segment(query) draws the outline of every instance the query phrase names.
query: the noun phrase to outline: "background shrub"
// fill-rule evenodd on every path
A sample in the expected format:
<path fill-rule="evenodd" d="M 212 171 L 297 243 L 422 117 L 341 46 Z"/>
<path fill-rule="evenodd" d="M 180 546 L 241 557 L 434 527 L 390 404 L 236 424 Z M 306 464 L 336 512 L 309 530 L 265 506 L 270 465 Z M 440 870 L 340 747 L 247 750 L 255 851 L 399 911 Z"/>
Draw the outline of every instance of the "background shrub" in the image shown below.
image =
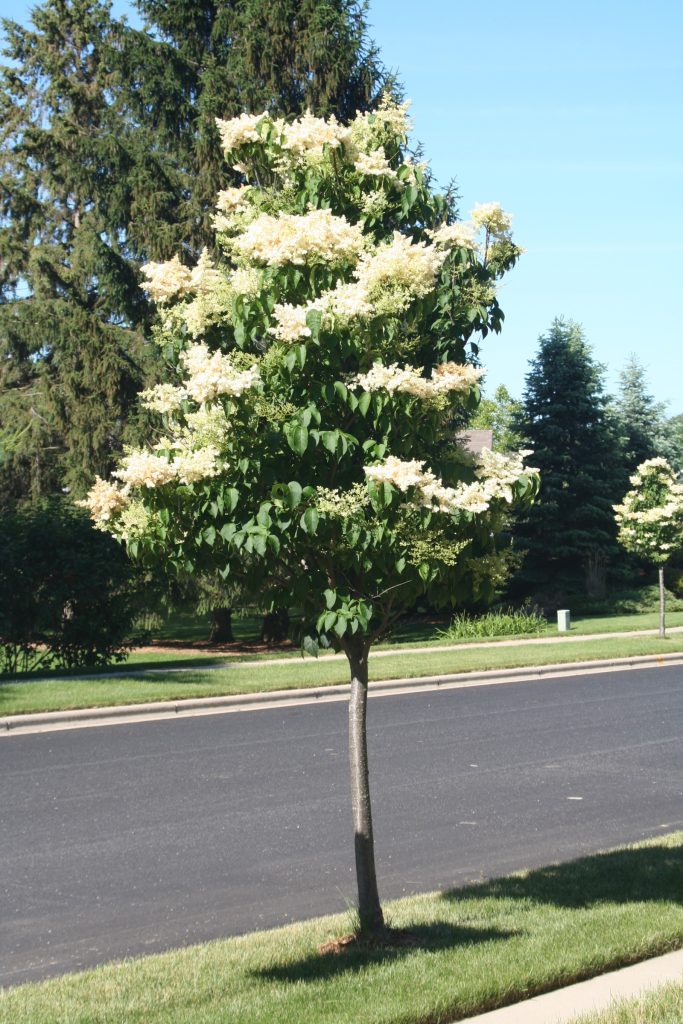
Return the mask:
<path fill-rule="evenodd" d="M 509 608 L 488 612 L 479 616 L 472 616 L 467 613 L 456 615 L 447 629 L 439 632 L 439 636 L 449 639 L 463 639 L 485 637 L 493 637 L 534 633 L 540 633 L 546 624 L 546 620 L 537 609 L 518 609 Z"/>
<path fill-rule="evenodd" d="M 40 507 L 9 512 L 0 516 L 0 671 L 14 674 L 40 668 L 98 666 L 122 659 L 132 640 L 130 634 L 133 621 L 141 606 L 142 592 L 140 576 L 127 558 L 124 548 L 109 536 L 93 529 L 86 515 L 62 502 L 51 502 Z"/>

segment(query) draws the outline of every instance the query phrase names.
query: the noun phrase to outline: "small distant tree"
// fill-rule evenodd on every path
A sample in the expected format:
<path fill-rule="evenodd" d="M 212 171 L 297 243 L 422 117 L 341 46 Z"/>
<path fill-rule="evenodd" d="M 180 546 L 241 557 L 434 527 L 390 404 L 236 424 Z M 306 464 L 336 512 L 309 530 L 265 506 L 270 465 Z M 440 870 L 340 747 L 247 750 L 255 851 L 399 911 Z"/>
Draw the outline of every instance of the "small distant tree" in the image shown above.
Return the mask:
<path fill-rule="evenodd" d="M 361 934 L 380 936 L 385 928 L 376 882 L 366 732 L 369 650 L 423 594 L 440 607 L 488 597 L 504 556 L 495 541 L 510 504 L 531 499 L 536 489 L 536 474 L 523 466 L 521 453 L 510 458 L 487 450 L 476 460 L 456 444 L 453 419 L 477 407 L 482 371 L 467 361 L 467 347 L 502 324 L 495 281 L 516 262 L 520 251 L 510 238 L 510 220 L 497 203 L 476 207 L 470 223 L 457 222 L 451 199 L 433 192 L 426 169 L 408 156 L 406 108 L 386 100 L 374 114 L 359 114 L 348 126 L 306 115 L 290 123 L 265 114 L 218 122 L 226 153 L 244 184 L 220 191 L 215 221 L 222 258 L 217 265 L 206 251 L 192 269 L 176 259 L 144 268 L 149 293 L 161 306 L 159 338 L 174 366 L 171 380 L 146 392 L 145 402 L 163 416 L 155 449 L 129 451 L 110 482 L 99 480 L 89 494 L 88 504 L 98 525 L 125 539 L 132 554 L 173 563 L 180 573 L 217 573 L 275 607 L 295 605 L 310 625 L 303 647 L 312 653 L 329 644 L 345 651 L 350 668 L 349 750 Z"/>
<path fill-rule="evenodd" d="M 510 453 L 519 450 L 524 447 L 523 439 L 516 427 L 522 413 L 522 405 L 520 401 L 513 398 L 505 385 L 499 385 L 491 399 L 483 398 L 475 414 L 469 424 L 470 428 L 483 429 L 488 429 L 492 431 L 492 445 L 494 450 L 504 453 Z"/>
<path fill-rule="evenodd" d="M 636 356 L 632 353 L 619 377 L 619 390 L 616 403 L 617 424 L 622 436 L 624 450 L 623 455 L 626 468 L 629 473 L 646 460 L 656 457 L 662 450 L 662 436 L 665 432 L 665 403 L 657 402 L 648 389 L 648 383 L 645 369 Z"/>
<path fill-rule="evenodd" d="M 610 415 L 604 388 L 604 369 L 594 360 L 580 324 L 559 317 L 539 340 L 539 352 L 531 362 L 516 428 L 532 452 L 542 477 L 538 503 L 520 514 L 517 541 L 527 552 L 517 583 L 524 592 L 566 601 L 568 594 L 586 592 L 592 597 L 604 597 L 607 566 L 618 552 L 612 506 L 623 492 L 627 477 L 622 464 L 619 434 Z"/>
<path fill-rule="evenodd" d="M 683 547 L 683 484 L 677 482 L 676 475 L 667 461 L 662 458 L 653 458 L 642 463 L 630 479 L 633 486 L 620 505 L 614 507 L 619 530 L 618 539 L 627 550 L 639 556 L 645 561 L 658 567 L 660 603 L 660 615 L 659 636 L 665 637 L 665 607 L 664 566 L 674 554 Z"/>

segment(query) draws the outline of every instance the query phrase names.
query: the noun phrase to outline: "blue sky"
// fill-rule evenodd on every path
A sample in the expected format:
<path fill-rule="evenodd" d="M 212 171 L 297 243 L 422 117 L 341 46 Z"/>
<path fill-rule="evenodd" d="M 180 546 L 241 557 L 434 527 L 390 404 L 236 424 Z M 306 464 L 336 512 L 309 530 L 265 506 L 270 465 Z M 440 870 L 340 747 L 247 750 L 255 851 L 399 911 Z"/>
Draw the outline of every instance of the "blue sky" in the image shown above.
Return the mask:
<path fill-rule="evenodd" d="M 484 5 L 448 0 L 370 0 L 371 31 L 387 65 L 397 71 L 413 104 L 414 132 L 441 183 L 456 178 L 464 217 L 475 202 L 497 200 L 514 215 L 515 239 L 528 250 L 518 267 L 505 279 L 499 298 L 507 318 L 502 334 L 486 340 L 481 353 L 488 370 L 487 391 L 503 382 L 518 396 L 539 336 L 557 315 L 580 321 L 597 359 L 607 365 L 610 391 L 629 353 L 636 353 L 646 368 L 653 394 L 668 403 L 669 414 L 683 412 L 682 292 L 683 234 L 683 6 L 676 0 L 592 0 L 490 0 Z M 22 21 L 30 5 L 0 0 L 2 13 Z M 118 14 L 131 9 L 125 0 L 113 4 Z"/>

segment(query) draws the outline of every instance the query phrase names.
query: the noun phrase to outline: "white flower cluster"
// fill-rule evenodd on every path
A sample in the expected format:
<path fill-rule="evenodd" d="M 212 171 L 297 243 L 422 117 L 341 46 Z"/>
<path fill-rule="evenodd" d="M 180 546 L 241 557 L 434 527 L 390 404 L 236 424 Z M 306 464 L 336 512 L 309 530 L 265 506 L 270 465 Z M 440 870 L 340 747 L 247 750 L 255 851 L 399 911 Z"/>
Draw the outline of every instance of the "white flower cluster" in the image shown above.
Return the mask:
<path fill-rule="evenodd" d="M 184 387 L 188 396 L 198 403 L 210 401 L 220 395 L 238 397 L 246 390 L 257 385 L 260 380 L 259 368 L 255 365 L 246 370 L 240 372 L 232 364 L 229 358 L 218 351 L 211 353 L 205 344 L 196 344 L 186 349 L 179 358 L 189 375 Z"/>
<path fill-rule="evenodd" d="M 305 306 L 296 306 L 292 304 L 276 304 L 273 310 L 273 315 L 277 326 L 269 328 L 269 332 L 282 341 L 289 343 L 311 336 L 311 331 L 306 322 L 307 314 L 310 308 L 315 308 L 316 303 L 310 303 Z"/>
<path fill-rule="evenodd" d="M 485 449 L 481 454 L 480 464 L 477 474 L 481 478 L 472 484 L 459 484 L 454 487 L 447 487 L 430 471 L 424 469 L 424 460 L 403 461 L 393 456 L 386 457 L 385 462 L 363 468 L 368 479 L 391 484 L 403 492 L 414 487 L 416 505 L 447 513 L 463 510 L 475 513 L 482 513 L 488 510 L 492 501 L 496 499 L 503 499 L 510 503 L 513 499 L 511 485 L 524 473 L 536 473 L 523 465 L 523 452 L 511 457 L 500 456 L 498 460 L 490 457 L 497 455 Z M 492 476 L 487 475 L 487 466 L 492 470 Z"/>
<path fill-rule="evenodd" d="M 213 292 L 216 288 L 223 280 L 221 273 L 215 265 L 209 253 L 207 248 L 203 248 L 197 263 L 190 273 L 190 289 L 200 295 Z"/>
<path fill-rule="evenodd" d="M 245 207 L 245 201 L 247 193 L 252 190 L 252 185 L 244 185 L 246 186 L 234 187 L 219 191 L 217 198 L 216 207 L 219 212 L 229 214 L 243 210 Z"/>
<path fill-rule="evenodd" d="M 476 235 L 477 233 L 477 225 L 472 222 L 463 222 L 459 221 L 449 225 L 445 224 L 440 227 L 431 233 L 434 244 L 449 247 L 456 247 L 465 248 L 473 250 L 477 249 Z"/>
<path fill-rule="evenodd" d="M 433 370 L 431 378 L 424 378 L 422 368 L 407 365 L 401 368 L 395 363 L 387 366 L 377 361 L 368 373 L 358 375 L 350 380 L 350 385 L 360 387 L 367 391 L 385 390 L 391 394 L 398 392 L 407 393 L 428 401 L 451 391 L 463 392 L 468 391 L 478 383 L 484 373 L 483 369 L 474 367 L 469 364 L 459 364 L 452 362 L 441 364 Z"/>
<path fill-rule="evenodd" d="M 170 299 L 188 292 L 191 288 L 192 272 L 181 264 L 177 254 L 172 260 L 162 263 L 149 262 L 141 267 L 141 271 L 147 280 L 143 286 L 155 302 L 166 302 Z"/>
<path fill-rule="evenodd" d="M 229 280 L 229 289 L 236 295 L 251 297 L 258 295 L 261 289 L 261 277 L 257 270 L 250 268 L 237 268 L 232 274 Z"/>
<path fill-rule="evenodd" d="M 78 505 L 88 509 L 93 520 L 97 523 L 107 523 L 115 516 L 121 512 L 128 502 L 128 492 L 117 485 L 104 480 L 96 475 L 95 482 L 84 500 L 76 502 Z"/>
<path fill-rule="evenodd" d="M 160 413 L 170 413 L 179 409 L 183 400 L 187 398 L 187 392 L 185 388 L 175 386 L 169 383 L 162 383 L 141 392 L 140 397 L 144 406 Z"/>
<path fill-rule="evenodd" d="M 356 317 L 361 318 L 370 316 L 373 312 L 373 307 L 369 300 L 365 286 L 358 282 L 339 282 L 334 289 L 324 293 L 304 306 L 295 306 L 291 304 L 278 304 L 274 307 L 273 314 L 277 325 L 269 329 L 270 333 L 280 340 L 290 343 L 312 336 L 306 321 L 308 312 L 314 310 L 330 315 L 344 323 Z"/>
<path fill-rule="evenodd" d="M 367 151 L 372 148 L 376 148 L 377 144 L 387 138 L 406 138 L 412 128 L 412 122 L 408 115 L 408 111 L 411 104 L 410 100 L 403 103 L 396 103 L 389 94 L 385 93 L 377 109 L 371 112 L 366 112 L 358 114 L 350 126 L 352 143 L 358 148 Z"/>
<path fill-rule="evenodd" d="M 486 491 L 494 497 L 501 497 L 509 503 L 513 502 L 513 494 L 512 487 L 524 473 L 535 474 L 539 471 L 524 465 L 524 459 L 532 454 L 532 450 L 523 450 L 507 455 L 484 448 L 478 454 L 478 465 L 475 471 L 476 476 L 482 481 Z"/>
<path fill-rule="evenodd" d="M 441 266 L 447 255 L 424 242 L 415 243 L 409 238 L 395 230 L 392 240 L 369 253 L 364 253 L 354 274 L 369 295 L 386 285 L 399 286 L 414 297 L 421 297 L 433 290 Z"/>
<path fill-rule="evenodd" d="M 359 153 L 354 162 L 355 169 L 361 174 L 368 176 L 383 176 L 392 178 L 396 178 L 396 173 L 390 166 L 387 160 L 383 149 L 379 148 L 369 153 Z"/>
<path fill-rule="evenodd" d="M 276 122 L 282 133 L 282 146 L 298 157 L 315 158 L 323 155 L 323 146 L 327 145 L 333 148 L 339 148 L 349 138 L 350 130 L 337 122 L 333 114 L 328 120 L 317 118 L 308 111 L 303 116 L 291 123 Z"/>
<path fill-rule="evenodd" d="M 157 488 L 175 480 L 181 483 L 186 484 L 217 475 L 219 471 L 217 460 L 219 453 L 215 447 L 211 446 L 193 451 L 183 451 L 170 460 L 166 455 L 158 455 L 144 450 L 132 452 L 123 457 L 121 467 L 112 474 L 125 484 L 124 490 L 135 488 Z"/>
<path fill-rule="evenodd" d="M 349 223 L 344 216 L 335 216 L 329 209 L 313 210 L 302 216 L 281 213 L 277 216 L 263 214 L 251 223 L 246 230 L 235 242 L 235 246 L 243 255 L 266 265 L 277 266 L 289 263 L 297 265 L 321 261 L 334 264 L 341 262 L 354 262 L 366 244 L 361 229 Z"/>
<path fill-rule="evenodd" d="M 492 236 L 501 240 L 507 240 L 510 236 L 512 216 L 504 211 L 499 203 L 492 202 L 485 204 L 476 204 L 471 213 L 472 220 L 477 227 L 483 228 Z"/>
<path fill-rule="evenodd" d="M 265 118 L 269 117 L 267 112 L 254 115 L 244 113 L 235 118 L 228 120 L 217 118 L 216 122 L 224 151 L 228 153 L 246 143 L 259 141 L 260 137 L 256 129 L 257 125 Z"/>

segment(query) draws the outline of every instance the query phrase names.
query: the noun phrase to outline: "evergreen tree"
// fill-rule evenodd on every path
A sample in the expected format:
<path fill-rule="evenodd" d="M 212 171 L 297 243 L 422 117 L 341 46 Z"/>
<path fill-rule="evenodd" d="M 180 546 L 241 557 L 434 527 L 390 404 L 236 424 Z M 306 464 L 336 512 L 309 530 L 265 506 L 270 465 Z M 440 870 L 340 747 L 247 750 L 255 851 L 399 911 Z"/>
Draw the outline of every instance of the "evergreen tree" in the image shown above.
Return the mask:
<path fill-rule="evenodd" d="M 662 449 L 662 453 L 677 473 L 683 474 L 683 413 L 666 419 L 663 428 Z"/>
<path fill-rule="evenodd" d="M 4 500 L 50 493 L 64 486 L 81 492 L 96 466 L 106 470 L 124 435 L 131 403 L 142 381 L 147 350 L 143 337 L 149 308 L 137 285 L 136 262 L 144 255 L 164 256 L 166 249 L 145 219 L 134 216 L 138 203 L 154 201 L 161 217 L 172 193 L 163 159 L 152 155 L 144 130 L 123 123 L 115 99 L 119 79 L 114 69 L 120 28 L 111 21 L 108 4 L 94 0 L 56 0 L 34 10 L 32 29 L 4 20 L 8 65 L 0 69 L 1 89 L 0 244 L 0 432 L 11 439 L 3 448 L 2 475 Z"/>
<path fill-rule="evenodd" d="M 78 494 L 94 473 L 106 474 L 124 440 L 138 437 L 134 399 L 143 381 L 155 374 L 155 348 L 146 343 L 150 311 L 139 285 L 139 264 L 166 258 L 181 246 L 190 261 L 213 239 L 211 220 L 219 184 L 225 184 L 215 116 L 229 117 L 248 109 L 300 112 L 307 106 L 343 116 L 374 103 L 383 77 L 374 47 L 366 41 L 365 6 L 348 0 L 311 0 L 175 3 L 139 0 L 147 30 L 139 32 L 112 18 L 108 0 L 52 0 L 33 10 L 31 28 L 4 20 L 6 66 L 0 69 L 2 83 L 0 149 L 0 489 L 4 504 L 69 488 Z"/>
<path fill-rule="evenodd" d="M 145 123 L 152 121 L 158 143 L 174 153 L 183 184 L 174 223 L 176 245 L 195 254 L 216 242 L 212 219 L 216 194 L 229 183 L 215 118 L 230 118 L 245 112 L 297 115 L 309 109 L 319 115 L 333 115 L 345 122 L 358 110 L 370 110 L 377 102 L 383 86 L 388 84 L 375 47 L 367 38 L 366 17 L 367 3 L 352 0 L 243 0 L 239 4 L 231 0 L 137 0 L 136 5 L 146 24 L 143 32 L 128 31 L 123 55 L 123 79 L 131 116 Z M 237 170 L 234 183 L 242 179 Z"/>
<path fill-rule="evenodd" d="M 661 455 L 664 443 L 664 403 L 658 403 L 648 391 L 645 369 L 633 353 L 629 358 L 619 378 L 619 391 L 616 408 L 617 419 L 624 445 L 624 456 L 627 469 L 630 473 L 642 462 Z"/>
<path fill-rule="evenodd" d="M 519 521 L 518 544 L 528 551 L 516 585 L 535 595 L 554 595 L 563 602 L 569 593 L 585 589 L 596 597 L 604 587 L 606 565 L 617 551 L 612 505 L 624 491 L 625 479 L 618 434 L 609 415 L 603 383 L 603 368 L 594 361 L 579 324 L 556 318 L 547 334 L 541 337 L 539 354 L 530 363 L 518 429 L 533 452 L 533 461 L 542 474 L 539 502 Z"/>

